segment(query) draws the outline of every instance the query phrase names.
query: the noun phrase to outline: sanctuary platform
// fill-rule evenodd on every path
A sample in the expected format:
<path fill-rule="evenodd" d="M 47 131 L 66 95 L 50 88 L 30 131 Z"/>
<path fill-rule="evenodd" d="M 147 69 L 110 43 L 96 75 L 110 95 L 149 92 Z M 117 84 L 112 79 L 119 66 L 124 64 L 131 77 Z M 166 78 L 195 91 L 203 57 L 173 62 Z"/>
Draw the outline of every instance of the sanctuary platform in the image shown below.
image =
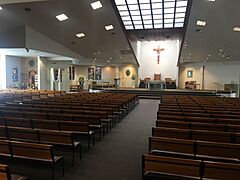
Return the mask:
<path fill-rule="evenodd" d="M 120 93 L 125 93 L 136 94 L 142 99 L 160 99 L 162 95 L 183 95 L 206 96 L 226 96 L 230 97 L 234 95 L 234 93 L 230 93 L 230 91 L 225 91 L 221 90 L 217 91 L 209 90 L 194 90 L 178 89 L 174 89 L 156 90 L 151 90 L 144 88 L 120 88 L 116 89 L 110 88 L 108 89 L 104 89 L 103 92 Z"/>

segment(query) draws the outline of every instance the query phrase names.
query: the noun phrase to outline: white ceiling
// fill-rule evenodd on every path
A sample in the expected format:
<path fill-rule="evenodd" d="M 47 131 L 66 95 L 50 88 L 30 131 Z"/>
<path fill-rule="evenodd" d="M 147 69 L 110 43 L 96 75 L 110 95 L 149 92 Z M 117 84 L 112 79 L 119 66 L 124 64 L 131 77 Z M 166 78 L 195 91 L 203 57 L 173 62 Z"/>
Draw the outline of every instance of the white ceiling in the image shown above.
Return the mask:
<path fill-rule="evenodd" d="M 88 59 L 88 62 L 83 62 L 86 64 L 125 64 L 138 64 L 133 53 L 124 55 L 120 53 L 123 50 L 132 50 L 126 37 L 131 41 L 144 40 L 157 40 L 174 39 L 182 37 L 183 29 L 177 29 L 176 31 L 168 30 L 147 30 L 127 32 L 123 30 L 121 21 L 116 12 L 116 8 L 112 6 L 113 0 L 101 0 L 103 7 L 95 11 L 91 8 L 90 3 L 96 0 L 55 0 L 27 3 L 13 3 L 14 1 L 7 1 L 14 4 L 6 4 L 0 0 L 0 3 L 3 9 L 0 13 L 0 34 L 21 26 L 26 25 L 45 35 Z M 216 0 L 214 3 L 207 0 L 192 0 L 192 7 L 183 45 L 179 60 L 179 64 L 183 64 L 197 62 L 197 63 L 214 62 L 219 62 L 240 61 L 240 33 L 234 32 L 232 30 L 234 26 L 240 26 L 240 0 Z M 60 23 L 54 16 L 64 13 L 70 18 L 66 21 Z M 206 27 L 202 27 L 195 25 L 198 19 L 207 21 Z M 108 24 L 114 24 L 114 30 L 110 31 L 105 31 L 104 26 Z M 79 39 L 74 35 L 79 32 L 84 32 L 87 36 Z M 31 8 L 30 12 L 23 9 Z M 19 0 L 15 0 L 15 2 L 22 2 Z M 110 59 L 110 63 L 106 62 Z"/>
<path fill-rule="evenodd" d="M 90 61 L 85 64 L 90 64 L 94 62 L 98 64 L 118 64 L 124 61 L 125 63 L 138 64 L 133 53 L 129 54 L 121 54 L 121 50 L 132 50 L 126 38 L 121 26 L 113 9 L 110 0 L 101 0 L 103 7 L 94 11 L 91 7 L 90 3 L 96 0 L 52 0 L 42 2 L 10 4 L 2 5 L 3 10 L 0 13 L 0 33 L 3 33 L 20 26 L 25 25 L 30 27 L 54 40 L 68 48 L 83 56 Z M 59 22 L 54 16 L 61 14 L 64 13 L 70 18 L 67 21 Z M 113 24 L 115 30 L 106 31 L 104 26 L 108 24 Z M 87 36 L 83 38 L 78 38 L 74 35 L 79 32 L 84 32 Z M 23 10 L 26 8 L 31 8 L 31 11 Z"/>
<path fill-rule="evenodd" d="M 6 4 L 19 3 L 33 2 L 42 1 L 49 1 L 47 0 L 0 0 L 0 3 L 1 5 Z"/>
<path fill-rule="evenodd" d="M 240 26 L 240 0 L 217 0 L 214 2 L 210 2 L 207 0 L 193 0 L 192 8 L 188 25 L 184 44 L 182 50 L 180 61 L 181 64 L 187 63 L 198 62 L 204 63 L 213 62 L 223 62 L 240 61 L 240 32 L 234 32 L 233 29 L 234 26 Z M 206 21 L 206 27 L 197 26 L 196 23 L 197 20 L 201 20 Z"/>
<path fill-rule="evenodd" d="M 40 56 L 43 57 L 50 57 L 48 58 L 58 57 L 58 55 L 49 53 L 36 50 L 31 49 L 19 48 L 0 48 L 0 53 L 5 54 L 10 56 L 27 57 L 36 57 Z"/>

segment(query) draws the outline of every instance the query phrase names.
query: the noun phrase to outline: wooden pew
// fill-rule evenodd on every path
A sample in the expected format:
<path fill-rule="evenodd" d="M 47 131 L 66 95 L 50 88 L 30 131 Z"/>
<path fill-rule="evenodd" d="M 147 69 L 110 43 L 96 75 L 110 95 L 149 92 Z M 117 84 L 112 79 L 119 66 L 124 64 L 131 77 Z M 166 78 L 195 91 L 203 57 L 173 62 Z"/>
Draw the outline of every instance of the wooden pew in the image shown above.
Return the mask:
<path fill-rule="evenodd" d="M 205 178 L 209 178 L 221 180 L 229 180 L 227 179 L 235 180 L 239 180 L 240 176 L 240 164 L 224 163 L 218 162 L 214 162 L 206 161 L 205 163 L 204 161 L 205 166 L 204 171 L 204 176 Z"/>
<path fill-rule="evenodd" d="M 39 140 L 41 143 L 48 144 L 63 146 L 67 146 L 71 148 L 72 148 L 72 165 L 74 165 L 75 155 L 75 150 L 78 149 L 79 149 L 79 156 L 81 160 L 81 142 L 75 140 L 74 135 L 74 133 L 70 133 L 67 131 L 63 131 L 45 130 L 39 130 Z"/>
<path fill-rule="evenodd" d="M 37 143 L 50 144 L 56 146 L 64 146 L 71 147 L 72 149 L 72 165 L 74 165 L 75 154 L 75 150 L 79 148 L 80 160 L 81 158 L 81 144 L 80 142 L 75 140 L 75 136 L 78 136 L 78 132 L 61 131 L 51 130 L 46 130 L 38 129 L 40 130 L 34 129 L 25 128 L 13 127 L 6 127 L 7 131 L 6 136 L 3 136 L 3 138 L 6 138 L 10 140 L 20 141 Z"/>
<path fill-rule="evenodd" d="M 39 143 L 40 143 L 39 137 L 39 133 L 38 130 L 28 128 L 16 127 L 9 127 L 5 128 L 7 129 L 7 137 L 5 137 L 11 140 L 20 141 L 30 142 Z"/>
<path fill-rule="evenodd" d="M 88 151 L 90 148 L 90 143 L 92 138 L 93 145 L 95 145 L 95 135 L 94 131 L 90 130 L 90 127 L 88 122 L 82 122 L 66 121 L 61 121 L 59 122 L 60 126 L 60 130 L 63 131 L 67 131 L 76 132 L 78 135 L 83 136 L 81 135 L 87 136 L 88 142 Z"/>
<path fill-rule="evenodd" d="M 29 178 L 15 174 L 12 174 L 10 170 L 10 167 L 8 165 L 0 164 L 0 179 L 3 180 L 28 180 Z"/>
<path fill-rule="evenodd" d="M 152 172 L 158 172 L 165 173 L 171 175 L 179 175 L 184 177 L 197 178 L 201 177 L 201 172 L 200 168 L 201 164 L 201 161 L 197 160 L 181 159 L 169 157 L 156 156 L 143 154 L 145 155 L 142 155 L 142 174 L 143 178 Z"/>
<path fill-rule="evenodd" d="M 170 152 L 172 156 L 174 153 L 179 156 L 181 154 L 186 154 L 192 158 L 192 159 L 207 160 L 212 160 L 222 162 L 230 162 L 239 163 L 240 161 L 240 144 L 223 143 L 213 142 L 204 141 L 192 140 L 185 140 L 174 138 L 153 137 L 149 137 L 149 154 L 160 154 L 155 152 L 160 151 Z M 160 153 L 163 154 L 165 153 Z"/>
<path fill-rule="evenodd" d="M 62 173 L 64 176 L 64 158 L 61 156 L 54 156 L 53 149 L 54 148 L 50 145 L 41 144 L 22 142 L 14 141 L 10 141 L 9 144 L 10 144 L 11 152 L 11 157 L 14 159 L 21 159 L 34 161 L 46 163 L 50 165 L 52 169 L 52 179 L 54 179 L 55 173 L 55 168 L 56 164 L 61 163 L 62 165 Z M 0 141 L 1 143 L 1 139 Z"/>
<path fill-rule="evenodd" d="M 93 145 L 95 145 L 95 135 L 94 131 L 91 131 L 88 122 L 66 121 L 50 120 L 38 119 L 22 118 L 18 118 L 10 117 L 6 118 L 0 117 L 0 126 L 13 127 L 22 127 L 36 129 L 46 129 L 50 130 L 67 131 L 74 133 L 81 137 L 82 136 L 86 136 L 88 140 L 88 151 L 90 148 L 90 143 L 92 140 Z M 0 127 L 0 137 L 5 135 L 5 129 L 2 127 Z M 28 136 L 31 137 L 32 135 Z"/>
<path fill-rule="evenodd" d="M 9 140 L 2 138 L 0 138 L 0 157 L 5 157 L 10 158 L 11 157 L 11 153 L 10 144 Z"/>
<path fill-rule="evenodd" d="M 174 151 L 177 152 L 193 154 L 194 155 L 196 150 L 195 146 L 194 148 L 195 142 L 194 140 L 188 140 L 172 138 L 158 137 L 156 137 L 152 136 L 154 137 L 149 137 L 149 153 L 150 153 L 154 150 Z"/>
<path fill-rule="evenodd" d="M 188 129 L 199 130 L 216 131 L 224 132 L 226 131 L 230 131 L 227 125 L 223 124 L 215 124 L 205 123 L 187 122 L 177 121 L 161 120 L 157 120 L 156 123 L 156 127 L 164 127 L 171 128 Z M 239 125 L 239 129 L 240 131 L 240 127 Z"/>
<path fill-rule="evenodd" d="M 153 126 L 152 131 L 152 136 L 164 137 L 169 138 L 175 138 L 177 137 L 179 139 L 189 139 L 205 141 L 221 142 L 226 143 L 234 143 L 236 142 L 235 135 L 234 133 L 228 132 L 207 131 L 199 130 L 177 129 L 179 128 L 168 128 L 158 127 L 154 128 Z"/>

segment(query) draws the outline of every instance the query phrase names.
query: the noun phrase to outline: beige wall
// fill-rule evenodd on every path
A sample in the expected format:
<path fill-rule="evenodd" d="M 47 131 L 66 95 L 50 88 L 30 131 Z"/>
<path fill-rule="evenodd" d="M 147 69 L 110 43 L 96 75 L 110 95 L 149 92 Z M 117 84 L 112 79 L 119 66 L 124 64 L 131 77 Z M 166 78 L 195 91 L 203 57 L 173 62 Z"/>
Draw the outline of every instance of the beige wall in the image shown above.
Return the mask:
<path fill-rule="evenodd" d="M 75 80 L 70 80 L 70 85 L 77 85 L 79 77 L 84 77 L 85 80 L 84 85 L 84 89 L 87 89 L 89 84 L 91 84 L 91 82 L 92 80 L 88 80 L 88 68 L 90 67 L 95 68 L 95 66 L 75 66 Z M 93 81 L 97 81 L 97 83 L 108 82 L 111 84 L 114 84 L 114 79 L 116 76 L 116 67 L 110 66 L 106 66 L 108 67 L 102 67 L 102 79 L 100 80 L 95 80 Z"/>
<path fill-rule="evenodd" d="M 120 75 L 120 87 L 137 87 L 138 73 L 137 74 L 138 70 L 137 67 L 135 67 L 130 65 L 128 66 L 120 67 L 119 69 L 120 73 L 119 71 Z M 126 75 L 126 71 L 128 70 L 130 71 L 130 75 L 128 76 Z M 135 76 L 135 80 L 133 80 L 131 79 L 133 75 Z"/>
<path fill-rule="evenodd" d="M 35 71 L 36 73 L 38 72 L 37 67 L 37 57 L 23 57 L 22 60 L 22 82 L 27 85 L 29 85 L 30 82 L 29 77 L 29 72 L 31 71 Z M 35 64 L 32 68 L 29 64 L 29 62 L 30 60 L 34 60 Z"/>
<path fill-rule="evenodd" d="M 205 65 L 204 78 L 204 90 L 209 90 L 224 89 L 224 86 L 219 86 L 221 85 L 233 83 L 238 84 L 239 82 L 240 68 L 240 64 L 236 62 L 235 63 L 231 62 L 227 63 L 206 63 Z M 200 87 L 202 87 L 202 76 L 203 72 L 202 68 L 203 66 L 202 62 L 197 64 L 191 64 L 183 66 L 180 67 L 179 80 L 179 87 L 184 88 L 184 82 L 188 80 L 198 81 L 196 82 L 200 84 Z M 190 78 L 192 79 L 187 78 L 187 70 L 193 70 L 193 78 Z M 221 84 L 220 85 L 217 86 L 215 83 Z"/>
<path fill-rule="evenodd" d="M 185 82 L 188 81 L 196 81 L 197 84 L 199 84 L 197 88 L 202 89 L 202 66 L 198 65 L 190 65 L 188 66 L 181 66 L 179 69 L 179 81 L 178 88 L 185 88 Z M 187 76 L 187 72 L 188 70 L 192 70 L 193 71 L 193 75 L 192 78 L 188 78 Z"/>

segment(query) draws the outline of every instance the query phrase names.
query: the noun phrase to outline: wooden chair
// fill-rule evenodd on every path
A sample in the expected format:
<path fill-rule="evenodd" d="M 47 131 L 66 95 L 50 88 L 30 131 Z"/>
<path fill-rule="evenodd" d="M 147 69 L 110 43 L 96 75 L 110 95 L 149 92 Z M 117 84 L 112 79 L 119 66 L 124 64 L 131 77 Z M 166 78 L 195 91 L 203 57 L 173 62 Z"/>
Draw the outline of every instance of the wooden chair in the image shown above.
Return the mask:
<path fill-rule="evenodd" d="M 159 80 L 160 82 L 161 78 L 161 74 L 154 74 L 154 80 Z"/>

